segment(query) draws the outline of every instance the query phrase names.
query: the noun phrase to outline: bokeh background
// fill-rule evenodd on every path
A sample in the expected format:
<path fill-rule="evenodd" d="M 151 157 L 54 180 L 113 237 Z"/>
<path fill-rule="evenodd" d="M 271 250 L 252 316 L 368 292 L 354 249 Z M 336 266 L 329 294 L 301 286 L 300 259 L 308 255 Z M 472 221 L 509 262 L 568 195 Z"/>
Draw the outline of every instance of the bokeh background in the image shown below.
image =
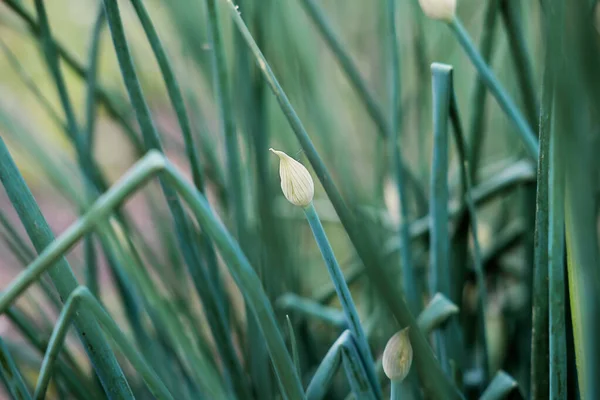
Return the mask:
<path fill-rule="evenodd" d="M 386 141 L 357 92 L 299 0 L 243 0 L 240 11 L 345 197 L 365 216 L 365 229 L 382 232 L 382 246 L 393 244 L 399 217 L 397 193 L 388 168 Z M 280 196 L 276 157 L 268 156 L 268 147 L 280 149 L 308 164 L 272 93 L 264 86 L 226 11 L 220 16 L 240 151 L 242 182 L 246 204 L 245 217 L 251 232 L 245 246 L 256 253 L 249 257 L 264 265 L 261 275 L 274 302 L 286 291 L 315 297 L 331 284 L 303 215 Z M 77 166 L 77 157 L 64 129 L 64 116 L 55 86 L 32 28 L 9 7 L 0 1 L 0 131 L 55 233 L 59 234 L 80 215 L 85 180 Z M 428 195 L 432 153 L 431 80 L 430 63 L 438 62 L 454 66 L 454 88 L 467 134 L 475 112 L 482 112 L 485 132 L 476 184 L 498 174 L 526 155 L 511 125 L 495 101 L 489 97 L 483 109 L 472 99 L 477 72 L 445 24 L 425 18 L 415 1 L 398 1 L 397 25 L 401 71 L 400 137 L 403 159 Z M 213 77 L 212 49 L 204 2 L 195 0 L 162 1 L 147 0 L 147 6 L 184 93 L 207 184 L 208 197 L 227 227 L 234 229 L 233 215 L 227 205 L 228 187 L 227 154 Z M 513 243 L 489 262 L 489 301 L 487 313 L 492 370 L 508 369 L 527 390 L 529 380 L 519 330 L 528 328 L 519 318 L 529 293 L 522 276 L 530 265 L 531 221 L 522 221 L 519 203 L 529 193 L 535 164 L 523 161 L 523 183 L 478 209 L 480 241 L 484 250 L 490 250 L 501 233 L 517 232 Z M 390 111 L 390 75 L 385 1 L 321 0 L 316 1 L 385 115 Z M 115 109 L 98 100 L 93 155 L 109 183 L 116 181 L 140 156 L 142 147 L 135 118 L 124 87 L 108 28 L 103 24 L 100 39 L 98 86 Z M 181 133 L 150 47 L 129 1 L 120 1 L 121 12 L 135 65 L 168 157 L 190 175 Z M 155 182 L 132 197 L 124 208 L 136 225 L 140 238 L 154 253 L 143 255 L 146 263 L 158 262 L 155 279 L 162 280 L 161 273 L 178 275 L 182 264 L 164 201 Z M 492 26 L 485 21 L 488 0 L 459 0 L 457 12 L 476 44 L 480 42 L 484 28 L 494 30 L 490 65 L 519 108 L 525 108 L 519 78 L 523 64 L 516 63 L 505 21 L 500 15 Z M 92 37 L 101 3 L 88 0 L 55 0 L 46 2 L 53 35 L 77 64 L 87 68 Z M 543 50 L 540 6 L 536 1 L 512 1 L 514 21 L 521 30 L 529 71 L 539 101 Z M 356 268 L 356 255 L 319 183 L 314 200 L 343 269 L 348 272 Z M 352 286 L 370 333 L 384 343 L 391 329 L 368 282 L 358 279 Z M 102 301 L 117 320 L 126 324 L 113 276 L 97 243 Z M 78 121 L 86 119 L 87 82 L 63 60 L 61 64 Z M 6 286 L 28 261 L 6 241 L 0 241 L 0 287 Z M 43 302 L 35 290 L 17 303 L 25 312 L 38 318 L 40 331 L 48 333 L 56 312 Z M 264 190 L 272 194 L 267 211 L 282 237 L 272 259 L 263 247 Z M 324 323 L 313 323 L 302 328 L 320 334 L 321 340 L 306 344 L 308 357 L 318 357 L 335 336 Z M 470 275 L 463 292 L 464 319 L 474 318 L 476 308 L 474 277 Z M 451 145 L 449 180 L 453 205 L 459 197 L 459 162 Z M 80 244 L 67 256 L 82 283 L 86 278 L 84 245 Z M 3 315 L 0 319 L 0 333 L 25 349 L 26 345 L 21 336 Z M 4 216 L 26 237 L 5 193 L 0 190 L 0 208 Z M 228 274 L 224 274 L 236 315 L 244 320 L 243 302 Z M 409 216 L 413 222 L 427 215 L 418 199 L 411 199 Z M 428 260 L 424 245 L 417 244 L 415 261 L 423 271 Z M 257 170 L 265 153 L 269 182 L 262 182 Z M 17 1 L 34 17 L 33 1 Z M 39 356 L 31 351 L 31 374 L 35 374 Z M 183 298 L 193 291 L 189 282 L 178 295 Z M 256 129 L 266 132 L 263 143 L 256 141 Z M 5 224 L 0 233 L 7 237 Z"/>

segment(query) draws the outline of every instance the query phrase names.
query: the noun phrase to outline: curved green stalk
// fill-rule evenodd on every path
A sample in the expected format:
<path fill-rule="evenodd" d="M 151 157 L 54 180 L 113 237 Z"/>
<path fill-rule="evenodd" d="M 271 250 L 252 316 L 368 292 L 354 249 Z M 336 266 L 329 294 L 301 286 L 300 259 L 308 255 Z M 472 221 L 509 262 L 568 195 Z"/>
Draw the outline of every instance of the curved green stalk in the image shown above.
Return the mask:
<path fill-rule="evenodd" d="M 18 170 L 3 140 L 0 137 L 0 179 L 28 234 L 34 246 L 40 254 L 55 239 L 34 198 Z M 132 399 L 133 395 L 125 377 L 105 339 L 99 331 L 97 323 L 89 313 L 83 311 L 75 317 L 75 324 L 104 389 L 109 398 L 120 399 Z M 65 300 L 78 285 L 77 281 L 69 264 L 66 259 L 58 256 L 48 265 L 54 267 L 48 272 L 61 298 Z M 4 311 L 9 304 L 5 304 Z"/>
<path fill-rule="evenodd" d="M 308 206 L 303 209 L 328 270 L 330 277 L 333 282 L 350 330 L 357 341 L 357 346 L 372 387 L 378 398 L 382 396 L 378 381 L 375 374 L 373 357 L 371 353 L 367 339 L 361 324 L 360 319 L 348 287 L 329 242 L 329 241 L 312 202 Z"/>
<path fill-rule="evenodd" d="M 374 393 L 368 375 L 365 371 L 365 366 L 360 355 L 360 350 L 354 340 L 352 333 L 348 330 L 345 330 L 331 347 L 319 365 L 306 391 L 306 396 L 308 400 L 319 400 L 324 399 L 327 391 L 333 379 L 341 365 L 343 364 L 350 387 L 357 399 L 363 399 L 368 400 L 377 398 Z"/>
<path fill-rule="evenodd" d="M 403 287 L 407 303 L 412 313 L 416 315 L 422 307 L 422 303 L 415 277 L 412 256 L 412 249 L 409 230 L 408 201 L 406 186 L 404 180 L 402 155 L 400 141 L 401 116 L 399 115 L 401 94 L 399 45 L 397 41 L 396 20 L 396 0 L 387 0 L 387 9 L 389 31 L 388 38 L 391 63 L 390 67 L 391 83 L 391 120 L 388 133 L 388 147 L 390 151 L 391 172 L 395 179 L 398 193 L 400 216 L 400 236 L 403 250 L 400 254 L 401 258 L 401 268 L 403 279 Z"/>
<path fill-rule="evenodd" d="M 537 160 L 539 156 L 539 147 L 536 137 L 528 123 L 499 82 L 490 68 L 483 59 L 475 47 L 468 33 L 456 16 L 448 25 L 452 30 L 471 61 L 478 72 L 480 77 L 490 92 L 496 99 L 502 109 L 513 123 L 516 129 L 520 139 L 523 143 L 529 155 L 532 159 Z"/>
<path fill-rule="evenodd" d="M 6 310 L 9 305 L 32 284 L 63 254 L 85 235 L 93 230 L 96 225 L 103 222 L 125 199 L 131 195 L 152 177 L 161 174 L 165 182 L 177 191 L 188 204 L 201 225 L 212 238 L 219 249 L 232 275 L 259 322 L 275 368 L 286 392 L 284 394 L 289 400 L 304 399 L 303 391 L 275 319 L 273 311 L 263 290 L 259 279 L 238 245 L 213 213 L 205 198 L 190 185 L 182 173 L 157 151 L 150 151 L 119 181 L 96 201 L 83 216 L 73 224 L 56 240 L 49 245 L 34 262 L 7 287 L 0 297 L 0 313 Z"/>
<path fill-rule="evenodd" d="M 88 289 L 83 286 L 79 286 L 70 294 L 58 319 L 49 342 L 47 350 L 43 360 L 35 390 L 34 399 L 44 399 L 54 368 L 54 364 L 76 313 L 83 307 L 93 314 L 109 335 L 117 344 L 132 365 L 145 381 L 152 394 L 159 399 L 174 399 L 160 379 L 142 357 L 129 342 L 125 335 Z"/>

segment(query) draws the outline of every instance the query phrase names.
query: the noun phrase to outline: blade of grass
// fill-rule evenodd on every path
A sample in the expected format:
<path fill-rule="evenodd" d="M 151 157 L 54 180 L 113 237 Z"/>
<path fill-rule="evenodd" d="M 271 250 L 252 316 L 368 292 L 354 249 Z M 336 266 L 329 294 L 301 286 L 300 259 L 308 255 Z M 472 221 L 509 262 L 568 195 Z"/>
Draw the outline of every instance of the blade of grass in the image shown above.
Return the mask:
<path fill-rule="evenodd" d="M 288 98 L 283 91 L 267 62 L 240 16 L 234 4 L 229 0 L 228 5 L 229 10 L 235 24 L 242 34 L 255 59 L 263 76 L 276 97 L 279 104 L 325 190 L 343 224 L 350 239 L 357 250 L 371 278 L 393 313 L 398 322 L 405 326 L 416 326 L 416 321 L 405 302 L 391 286 L 390 281 L 386 279 L 386 274 L 381 267 L 379 257 L 375 252 L 371 237 L 360 233 L 348 208 L 341 196 L 324 164 Z M 442 372 L 425 338 L 418 329 L 411 329 L 411 342 L 415 350 L 415 362 L 422 377 L 429 376 L 424 382 L 427 390 L 440 399 L 449 398 L 461 398 L 461 395 L 451 382 Z"/>
<path fill-rule="evenodd" d="M 548 269 L 549 217 L 549 163 L 551 158 L 550 149 L 550 136 L 552 112 L 553 92 L 550 79 L 550 72 L 547 68 L 544 74 L 544 85 L 542 89 L 542 101 L 540 113 L 539 135 L 540 141 L 540 158 L 538 162 L 538 177 L 536 201 L 535 237 L 533 276 L 532 301 L 533 308 L 532 313 L 531 374 L 531 398 L 544 398 L 549 396 L 549 344 L 548 340 L 549 328 L 549 317 L 548 313 L 549 307 Z"/>
<path fill-rule="evenodd" d="M 28 234 L 36 250 L 40 253 L 53 241 L 54 237 L 33 196 L 29 190 L 13 161 L 4 141 L 0 137 L 0 179 Z M 97 323 L 89 313 L 83 311 L 76 316 L 75 323 L 81 336 L 80 337 L 109 398 L 133 398 L 130 388 L 116 360 L 105 339 L 98 330 Z M 65 300 L 78 285 L 77 281 L 69 264 L 64 258 L 59 258 L 49 272 L 51 278 L 61 298 Z"/>
<path fill-rule="evenodd" d="M 166 184 L 170 184 L 183 197 L 202 226 L 213 239 L 231 272 L 232 276 L 237 283 L 256 316 L 262 331 L 275 368 L 285 388 L 285 395 L 290 399 L 304 399 L 303 392 L 292 362 L 275 319 L 273 311 L 256 274 L 241 251 L 238 245 L 213 213 L 204 196 L 195 190 L 187 181 L 180 171 L 158 152 L 153 149 L 142 159 L 117 183 L 109 191 L 103 195 L 89 208 L 88 212 L 72 225 L 55 241 L 18 277 L 6 289 L 0 297 L 0 313 L 4 310 L 58 258 L 111 213 L 122 201 L 133 193 L 151 177 L 161 174 Z"/>
<path fill-rule="evenodd" d="M 567 398 L 567 350 L 565 309 L 566 305 L 565 283 L 564 220 L 564 170 L 563 163 L 565 157 L 563 153 L 565 146 L 562 142 L 564 138 L 556 130 L 555 124 L 551 122 L 550 132 L 548 176 L 548 196 L 549 200 L 548 211 L 549 226 L 548 231 L 548 257 L 549 331 L 549 393 L 552 398 Z M 552 115 L 556 115 L 553 110 Z"/>

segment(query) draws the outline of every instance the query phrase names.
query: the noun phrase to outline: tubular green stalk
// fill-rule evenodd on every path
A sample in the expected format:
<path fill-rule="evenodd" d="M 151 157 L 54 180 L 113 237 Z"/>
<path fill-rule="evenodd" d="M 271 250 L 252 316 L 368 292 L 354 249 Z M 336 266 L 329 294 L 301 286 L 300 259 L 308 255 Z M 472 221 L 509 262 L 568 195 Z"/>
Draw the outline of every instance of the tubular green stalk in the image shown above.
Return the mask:
<path fill-rule="evenodd" d="M 356 340 L 358 349 L 374 392 L 377 394 L 377 398 L 381 398 L 381 392 L 374 368 L 374 361 L 355 306 L 348 288 L 327 237 L 314 206 L 312 203 L 303 209 L 323 258 L 325 262 L 330 276 L 335 285 L 337 294 L 342 306 L 349 328 Z"/>
<path fill-rule="evenodd" d="M 0 313 L 6 310 L 9 305 L 32 284 L 58 259 L 79 240 L 94 229 L 96 225 L 103 222 L 125 199 L 131 195 L 152 177 L 161 174 L 164 180 L 176 190 L 188 204 L 202 226 L 213 239 L 230 269 L 232 275 L 256 316 L 262 331 L 273 362 L 274 368 L 282 383 L 284 394 L 291 400 L 304 399 L 304 394 L 294 366 L 277 325 L 273 311 L 263 290 L 259 279 L 238 245 L 213 213 L 204 196 L 195 190 L 172 164 L 157 151 L 150 151 L 118 182 L 92 205 L 87 212 L 44 250 L 38 258 L 5 289 L 0 297 Z"/>

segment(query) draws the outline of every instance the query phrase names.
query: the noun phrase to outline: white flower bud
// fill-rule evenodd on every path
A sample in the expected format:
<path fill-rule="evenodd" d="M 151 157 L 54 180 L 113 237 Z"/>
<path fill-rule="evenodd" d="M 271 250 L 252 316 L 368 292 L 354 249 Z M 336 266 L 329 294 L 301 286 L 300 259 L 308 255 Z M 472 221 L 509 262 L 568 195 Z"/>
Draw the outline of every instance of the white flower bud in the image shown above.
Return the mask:
<path fill-rule="evenodd" d="M 456 11 L 456 0 L 419 0 L 419 3 L 425 15 L 426 15 L 430 18 L 443 21 L 450 22 L 454 19 Z"/>
<path fill-rule="evenodd" d="M 413 351 L 409 336 L 409 327 L 408 327 L 398 332 L 390 338 L 384 350 L 382 360 L 382 366 L 387 377 L 392 381 L 400 381 L 404 380 L 411 368 L 413 356 Z"/>
<path fill-rule="evenodd" d="M 312 202 L 314 195 L 314 182 L 308 170 L 300 163 L 282 151 L 278 151 L 271 148 L 269 150 L 278 156 L 280 160 L 280 168 L 281 188 L 286 199 L 293 204 L 297 206 L 306 207 Z"/>

